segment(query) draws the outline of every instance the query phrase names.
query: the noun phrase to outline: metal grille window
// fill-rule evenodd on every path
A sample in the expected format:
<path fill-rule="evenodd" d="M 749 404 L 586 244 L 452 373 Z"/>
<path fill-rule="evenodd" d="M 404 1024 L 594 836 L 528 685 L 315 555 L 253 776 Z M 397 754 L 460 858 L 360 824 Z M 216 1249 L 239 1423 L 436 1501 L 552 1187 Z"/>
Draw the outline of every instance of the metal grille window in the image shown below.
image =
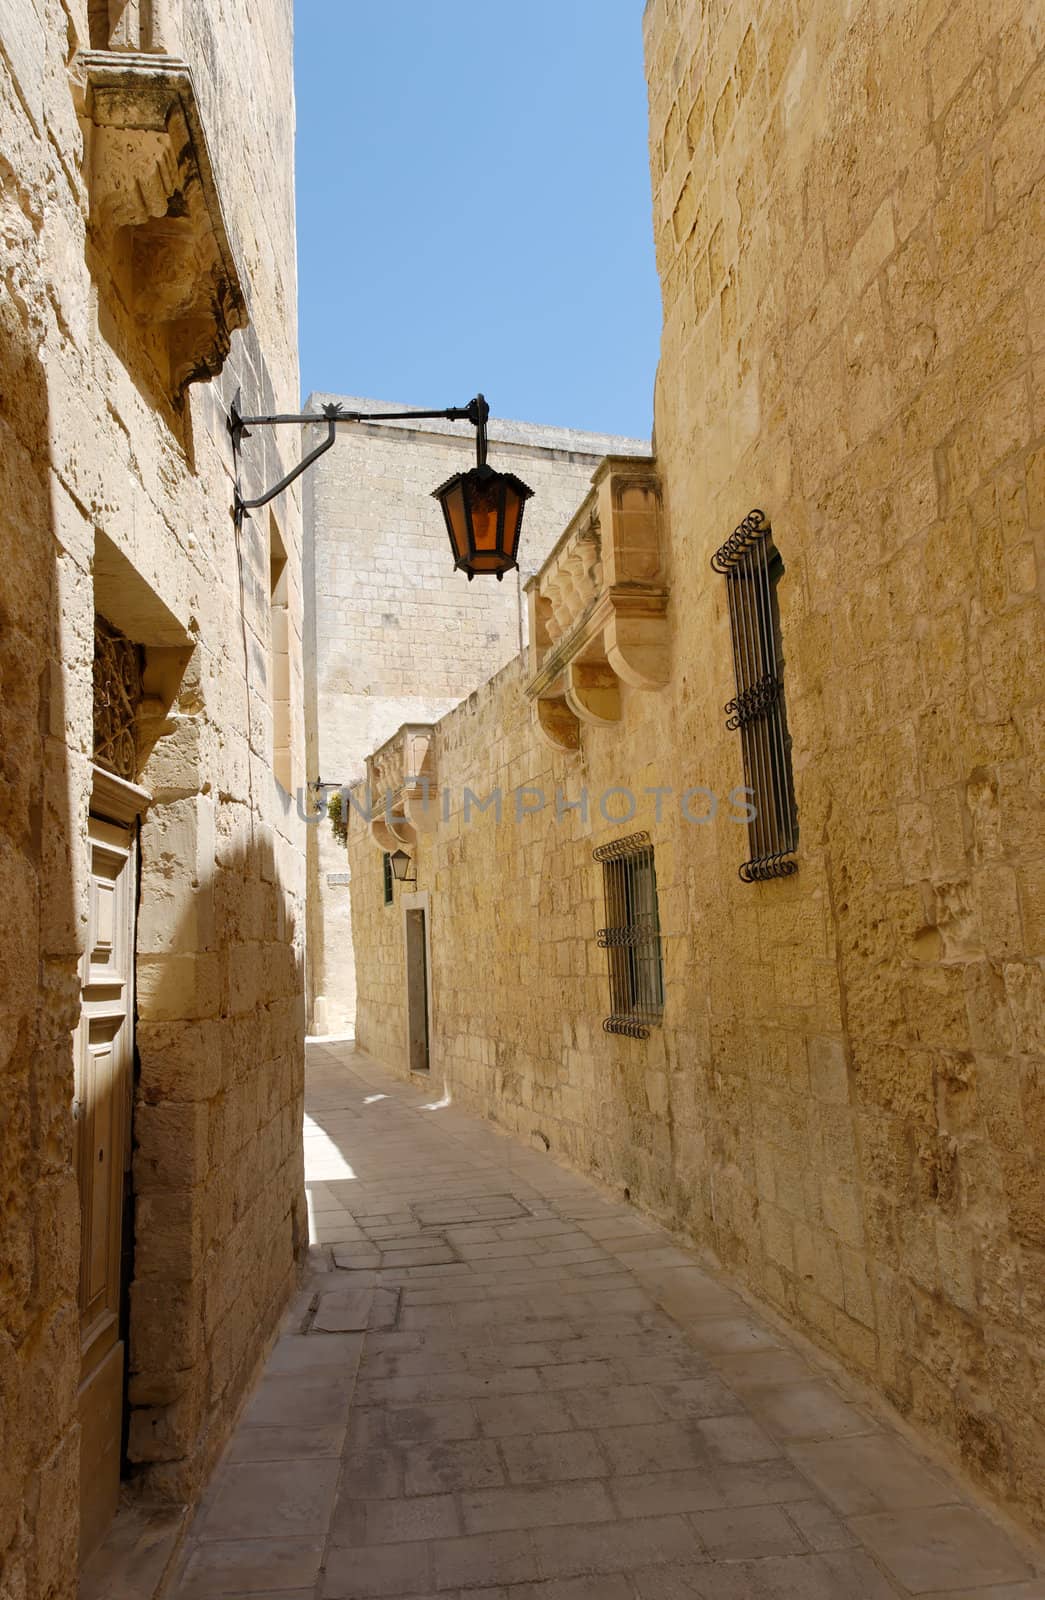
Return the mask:
<path fill-rule="evenodd" d="M 661 940 L 653 847 L 646 832 L 641 832 L 595 849 L 594 858 L 602 863 L 607 925 L 598 931 L 598 945 L 608 951 L 611 1012 L 602 1025 L 607 1032 L 646 1039 L 650 1025 L 661 1022 L 664 1000 Z"/>
<path fill-rule="evenodd" d="M 384 852 L 382 857 L 383 873 L 383 883 L 384 905 L 391 905 L 394 901 L 394 878 L 390 852 Z"/>
<path fill-rule="evenodd" d="M 752 510 L 711 560 L 713 569 L 726 576 L 737 695 L 725 707 L 728 728 L 740 730 L 745 778 L 755 814 L 749 825 L 750 858 L 738 869 L 745 883 L 792 875 L 797 869 L 798 824 L 783 687 L 783 667 L 777 585 L 785 568 L 772 540 L 772 529 L 761 510 Z"/>

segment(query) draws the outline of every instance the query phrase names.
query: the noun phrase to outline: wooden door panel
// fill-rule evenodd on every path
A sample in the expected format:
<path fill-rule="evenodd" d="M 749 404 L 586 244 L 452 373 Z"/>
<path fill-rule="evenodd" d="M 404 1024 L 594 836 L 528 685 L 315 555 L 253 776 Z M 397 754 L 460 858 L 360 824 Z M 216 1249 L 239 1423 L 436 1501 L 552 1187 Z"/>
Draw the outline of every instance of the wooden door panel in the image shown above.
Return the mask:
<path fill-rule="evenodd" d="M 119 1495 L 125 1351 L 120 1335 L 122 1232 L 125 1175 L 129 1158 L 133 1047 L 133 983 L 136 844 L 131 829 L 89 818 L 90 874 L 88 937 L 81 973 L 81 1012 L 76 1044 L 76 1162 L 80 1196 L 81 1232 L 80 1292 L 81 1370 L 79 1409 L 81 1428 L 81 1559 L 85 1559 L 102 1537 L 115 1510 Z"/>
<path fill-rule="evenodd" d="M 88 1016 L 83 1023 L 85 1033 L 79 1166 L 84 1226 L 81 1263 L 81 1340 L 86 1364 L 90 1345 L 104 1334 L 106 1323 L 115 1320 L 118 1314 L 123 1180 L 125 1164 L 127 1076 L 124 1063 L 127 1022 L 111 1015 Z"/>

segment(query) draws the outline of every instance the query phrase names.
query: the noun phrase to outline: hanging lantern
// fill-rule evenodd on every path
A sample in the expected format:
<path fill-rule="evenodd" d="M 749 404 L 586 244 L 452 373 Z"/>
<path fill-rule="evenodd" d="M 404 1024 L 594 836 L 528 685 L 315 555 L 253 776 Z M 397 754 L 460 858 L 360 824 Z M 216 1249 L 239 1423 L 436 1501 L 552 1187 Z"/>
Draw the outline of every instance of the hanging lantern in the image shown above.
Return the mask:
<path fill-rule="evenodd" d="M 395 880 L 401 883 L 416 883 L 416 873 L 412 876 L 408 876 L 408 870 L 411 865 L 412 859 L 408 853 L 402 849 L 398 849 L 390 855 L 390 866 Z"/>
<path fill-rule="evenodd" d="M 466 473 L 455 475 L 432 493 L 442 507 L 456 567 L 466 572 L 470 581 L 477 574 L 494 574 L 500 582 L 505 572 L 518 566 L 517 554 L 525 502 L 534 492 L 514 474 L 497 472 L 487 464 L 486 405 L 481 394 L 478 398 L 480 420 L 477 424 L 477 466 Z"/>

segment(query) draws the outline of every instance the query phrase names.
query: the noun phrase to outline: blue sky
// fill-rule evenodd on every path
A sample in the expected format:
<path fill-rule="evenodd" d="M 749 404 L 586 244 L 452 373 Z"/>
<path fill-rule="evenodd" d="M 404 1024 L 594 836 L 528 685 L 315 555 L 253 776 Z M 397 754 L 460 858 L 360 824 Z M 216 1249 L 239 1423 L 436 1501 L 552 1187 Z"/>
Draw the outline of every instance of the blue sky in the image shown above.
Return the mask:
<path fill-rule="evenodd" d="M 436 408 L 464 403 L 482 388 L 495 416 L 648 437 L 660 326 L 659 292 L 654 274 L 640 0 L 311 0 L 296 0 L 297 153 L 300 325 L 303 392 L 326 390 Z"/>

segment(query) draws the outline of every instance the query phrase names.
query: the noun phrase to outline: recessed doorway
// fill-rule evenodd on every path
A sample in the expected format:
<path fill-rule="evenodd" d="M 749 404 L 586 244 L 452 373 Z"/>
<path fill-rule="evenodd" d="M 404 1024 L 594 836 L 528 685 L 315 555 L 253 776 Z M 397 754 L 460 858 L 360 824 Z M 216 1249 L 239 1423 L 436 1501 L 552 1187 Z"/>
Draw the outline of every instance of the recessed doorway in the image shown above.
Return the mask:
<path fill-rule="evenodd" d="M 430 989 L 429 894 L 421 893 L 403 897 L 407 1014 L 407 1045 L 408 1065 L 411 1072 L 429 1072 L 431 1068 L 430 1041 Z"/>

